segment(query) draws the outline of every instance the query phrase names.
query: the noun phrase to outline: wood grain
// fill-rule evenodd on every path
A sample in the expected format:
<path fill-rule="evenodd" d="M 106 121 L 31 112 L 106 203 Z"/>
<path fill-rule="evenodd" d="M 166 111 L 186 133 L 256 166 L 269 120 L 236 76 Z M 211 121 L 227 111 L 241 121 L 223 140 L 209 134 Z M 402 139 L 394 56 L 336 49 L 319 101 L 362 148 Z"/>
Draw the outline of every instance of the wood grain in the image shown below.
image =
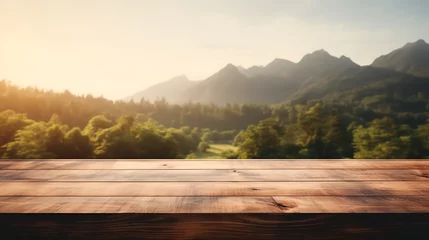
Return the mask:
<path fill-rule="evenodd" d="M 429 214 L 429 161 L 425 160 L 210 160 L 98 160 L 0 160 L 0 232 L 12 239 L 222 239 L 418 239 L 427 234 L 429 223 Z"/>
<path fill-rule="evenodd" d="M 37 170 L 50 170 L 54 169 L 73 170 L 93 170 L 104 169 L 108 170 L 123 169 L 141 170 L 150 169 L 170 170 L 203 169 L 238 169 L 302 169 L 306 170 L 311 169 L 429 169 L 429 161 L 417 160 L 377 160 L 373 161 L 361 160 L 107 160 L 102 160 L 95 159 L 91 160 L 0 160 L 0 169 L 7 170 L 26 170 L 30 169 Z"/>
<path fill-rule="evenodd" d="M 0 197 L 0 212 L 3 213 L 276 213 L 280 213 L 281 209 L 277 206 L 272 197 Z"/>
<path fill-rule="evenodd" d="M 342 170 L 332 170 L 328 169 L 326 170 L 177 170 L 173 171 L 167 170 L 0 170 L 0 181 L 163 181 L 167 182 L 188 181 L 239 181 L 243 182 L 250 181 L 400 181 L 429 181 L 429 170 L 350 170 L 346 169 Z"/>
<path fill-rule="evenodd" d="M 284 213 L 424 213 L 422 212 L 429 213 L 429 202 L 427 196 L 405 196 L 407 197 L 389 196 L 363 197 L 326 197 L 328 196 L 320 197 L 279 197 L 275 196 L 274 199 L 278 204 L 278 206 L 282 209 Z"/>
<path fill-rule="evenodd" d="M 100 240 L 123 239 L 155 239 L 159 240 L 170 239 L 184 240 L 197 239 L 201 240 L 216 239 L 228 240 L 239 239 L 307 239 L 311 240 L 330 239 L 336 240 L 349 239 L 424 239 L 427 234 L 427 227 L 429 223 L 429 214 L 423 214 L 0 214 L 0 231 L 10 239 L 89 239 Z"/>
<path fill-rule="evenodd" d="M 416 195 L 418 196 L 429 195 L 429 183 L 422 181 L 395 181 L 383 182 L 378 182 L 0 182 L 0 196 L 65 196 L 102 196 L 106 197 L 111 196 L 382 196 L 386 195 L 393 196 L 411 196 Z"/>
<path fill-rule="evenodd" d="M 388 196 L 376 197 L 279 197 L 272 197 L 66 197 L 0 197 L 0 212 L 5 213 L 277 213 L 281 212 L 288 213 L 399 213 L 416 213 L 421 212 L 429 213 L 429 204 L 427 197 L 417 196 L 408 196 L 394 197 Z"/>

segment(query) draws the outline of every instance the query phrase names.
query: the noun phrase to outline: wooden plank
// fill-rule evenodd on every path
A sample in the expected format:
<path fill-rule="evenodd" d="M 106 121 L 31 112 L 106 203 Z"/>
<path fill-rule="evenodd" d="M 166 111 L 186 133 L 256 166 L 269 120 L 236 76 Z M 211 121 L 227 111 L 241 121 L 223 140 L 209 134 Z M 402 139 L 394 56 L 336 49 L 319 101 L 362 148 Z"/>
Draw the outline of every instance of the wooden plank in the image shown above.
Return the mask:
<path fill-rule="evenodd" d="M 153 214 L 149 215 L 139 214 L 120 214 L 66 215 L 54 214 L 50 215 L 0 215 L 0 230 L 15 239 L 31 239 L 35 237 L 47 239 L 105 239 L 230 239 L 399 239 L 419 239 L 427 233 L 428 215 L 420 214 L 395 215 L 391 214 L 379 215 L 366 214 L 362 215 L 314 214 L 273 214 L 269 215 L 251 214 L 201 214 L 197 215 L 181 214 Z"/>
<path fill-rule="evenodd" d="M 429 196 L 388 196 L 366 197 L 316 197 L 273 197 L 278 204 L 282 209 L 284 213 L 414 213 L 429 213 Z"/>
<path fill-rule="evenodd" d="M 88 239 L 101 240 L 124 239 L 153 239 L 157 240 L 172 239 L 184 240 L 189 239 L 209 240 L 216 239 L 228 240 L 241 239 L 264 239 L 277 240 L 306 239 L 311 240 L 330 239 L 334 240 L 351 239 L 419 239 L 427 235 L 427 231 L 429 224 L 429 214 L 423 214 L 0 214 L 0 232 L 10 239 Z"/>
<path fill-rule="evenodd" d="M 283 211 L 285 213 L 429 213 L 429 200 L 427 196 L 407 196 L 359 197 L 279 197 L 276 196 L 272 197 L 0 197 L 0 213 L 278 213 Z"/>
<path fill-rule="evenodd" d="M 272 197 L 0 197 L 0 213 L 280 213 L 281 209 L 276 205 Z"/>
<path fill-rule="evenodd" d="M 0 181 L 164 181 L 168 182 L 187 181 L 400 181 L 429 181 L 429 170 L 173 170 L 175 171 L 167 170 L 0 170 Z"/>
<path fill-rule="evenodd" d="M 396 195 L 400 196 L 425 195 L 429 195 L 429 183 L 422 181 L 395 181 L 383 182 L 378 182 L 0 182 L 0 196 L 71 196 L 102 196 L 106 197 L 111 196 L 369 196 Z"/>
<path fill-rule="evenodd" d="M 429 169 L 429 161 L 421 160 L 380 160 L 376 161 L 356 160 L 261 160 L 257 161 L 253 160 L 101 160 L 95 159 L 93 160 L 4 160 L 0 160 L 0 169 L 7 170 L 18 169 L 16 170 L 36 169 L 40 170 L 47 169 L 81 170 L 113 169 L 131 169 L 135 170 L 144 169 L 238 169 L 331 169 Z"/>

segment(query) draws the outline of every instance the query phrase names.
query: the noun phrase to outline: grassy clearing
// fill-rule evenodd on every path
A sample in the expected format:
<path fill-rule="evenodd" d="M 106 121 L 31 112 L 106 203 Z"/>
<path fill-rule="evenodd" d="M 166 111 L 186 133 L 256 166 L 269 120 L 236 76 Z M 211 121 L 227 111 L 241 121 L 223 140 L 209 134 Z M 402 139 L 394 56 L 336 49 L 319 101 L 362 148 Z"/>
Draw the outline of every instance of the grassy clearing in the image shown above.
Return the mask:
<path fill-rule="evenodd" d="M 236 151 L 237 149 L 238 148 L 229 144 L 210 144 L 210 148 L 208 149 L 206 153 L 198 153 L 196 154 L 198 159 L 222 159 L 221 152 L 229 150 Z"/>

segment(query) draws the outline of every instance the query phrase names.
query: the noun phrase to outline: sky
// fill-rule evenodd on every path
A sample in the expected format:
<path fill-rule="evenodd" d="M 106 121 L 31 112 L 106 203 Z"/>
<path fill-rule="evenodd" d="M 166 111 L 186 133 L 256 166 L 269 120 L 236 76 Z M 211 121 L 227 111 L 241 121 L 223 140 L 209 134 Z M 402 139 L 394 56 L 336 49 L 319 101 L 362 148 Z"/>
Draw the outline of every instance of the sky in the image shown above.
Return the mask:
<path fill-rule="evenodd" d="M 306 54 L 323 48 L 334 56 L 345 55 L 360 65 L 368 65 L 377 57 L 418 39 L 429 41 L 429 0 L 241 0 L 7 0 L 0 0 L 0 79 L 5 79 L 22 87 L 31 86 L 58 91 L 68 90 L 77 94 L 90 94 L 116 100 L 126 97 L 157 83 L 165 81 L 179 75 L 185 75 L 192 80 L 205 79 L 230 63 L 247 67 L 267 64 L 277 57 L 297 62 Z"/>

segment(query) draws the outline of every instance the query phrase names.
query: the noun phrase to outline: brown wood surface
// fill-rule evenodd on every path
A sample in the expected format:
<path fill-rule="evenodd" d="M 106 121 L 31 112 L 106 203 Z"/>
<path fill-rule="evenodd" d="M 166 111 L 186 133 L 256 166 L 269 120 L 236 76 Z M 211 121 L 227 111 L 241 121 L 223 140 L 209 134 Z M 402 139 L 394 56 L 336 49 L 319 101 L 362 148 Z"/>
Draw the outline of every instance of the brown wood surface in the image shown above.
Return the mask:
<path fill-rule="evenodd" d="M 147 239 L 229 239 L 382 239 L 387 236 L 396 237 L 407 231 L 403 236 L 411 240 L 414 233 L 426 233 L 429 228 L 429 216 L 420 213 L 429 213 L 429 161 L 425 160 L 201 160 L 129 160 L 107 159 L 103 160 L 0 160 L 0 230 L 5 237 L 8 233 L 16 239 L 28 239 L 35 236 L 48 239 Z M 363 215 L 353 215 L 353 213 L 367 213 Z"/>
<path fill-rule="evenodd" d="M 147 160 L 142 161 L 136 160 L 121 160 L 109 159 L 101 160 L 97 159 L 89 160 L 44 160 L 0 160 L 0 169 L 7 170 L 27 170 L 32 169 L 47 170 L 52 169 L 75 170 L 96 170 L 103 169 L 107 170 L 124 169 L 136 170 L 143 169 L 175 170 L 184 169 L 201 169 L 205 170 L 212 169 L 284 169 L 302 169 L 306 170 L 311 169 L 429 169 L 429 161 L 419 160 L 375 160 L 371 161 L 367 160 L 240 160 Z"/>
<path fill-rule="evenodd" d="M 286 213 L 316 213 L 314 212 L 323 213 L 409 213 L 413 212 L 420 213 L 429 213 L 429 202 L 427 196 L 407 196 L 403 197 L 397 196 L 384 196 L 362 197 L 329 197 L 325 196 L 321 197 L 276 197 L 275 195 L 274 199 L 280 208 Z"/>
<path fill-rule="evenodd" d="M 419 212 L 429 213 L 429 203 L 425 196 L 399 196 L 367 197 L 329 197 L 325 196 L 311 197 L 277 197 L 272 197 L 0 197 L 0 212 L 5 213 L 115 213 L 282 213 L 368 213 L 406 213 Z"/>
<path fill-rule="evenodd" d="M 203 181 L 236 181 L 243 182 L 266 181 L 280 181 L 284 182 L 291 181 L 387 181 L 429 181 L 429 170 L 404 169 L 398 170 L 347 170 L 349 169 L 303 170 L 297 170 L 173 170 L 175 171 L 167 170 L 0 170 L 0 177 L 1 181 L 146 181 L 150 182 L 163 181 L 167 182 L 190 181 L 194 182 Z"/>
<path fill-rule="evenodd" d="M 184 240 L 189 240 L 193 239 L 204 240 L 218 239 L 222 240 L 249 239 L 264 239 L 279 240 L 304 239 L 313 240 L 328 239 L 332 240 L 357 239 L 426 239 L 428 232 L 429 214 L 316 214 L 268 214 L 264 213 L 254 214 L 180 214 L 175 214 L 0 214 L 0 231 L 4 239 L 92 239 L 97 240 L 128 239 L 150 239 L 163 240 L 167 239 Z"/>
<path fill-rule="evenodd" d="M 429 195 L 429 184 L 424 181 L 353 182 L 110 182 L 106 183 L 102 182 L 22 182 L 0 182 L 0 196 L 48 196 L 52 197 L 59 196 L 67 197 L 80 196 L 80 197 L 91 196 L 105 197 L 112 196 L 192 196 L 383 196 L 387 195 L 402 196 L 422 196 Z"/>
<path fill-rule="evenodd" d="M 0 212 L 5 213 L 103 213 L 281 213 L 282 211 L 276 204 L 272 197 L 17 197 L 0 197 Z"/>

